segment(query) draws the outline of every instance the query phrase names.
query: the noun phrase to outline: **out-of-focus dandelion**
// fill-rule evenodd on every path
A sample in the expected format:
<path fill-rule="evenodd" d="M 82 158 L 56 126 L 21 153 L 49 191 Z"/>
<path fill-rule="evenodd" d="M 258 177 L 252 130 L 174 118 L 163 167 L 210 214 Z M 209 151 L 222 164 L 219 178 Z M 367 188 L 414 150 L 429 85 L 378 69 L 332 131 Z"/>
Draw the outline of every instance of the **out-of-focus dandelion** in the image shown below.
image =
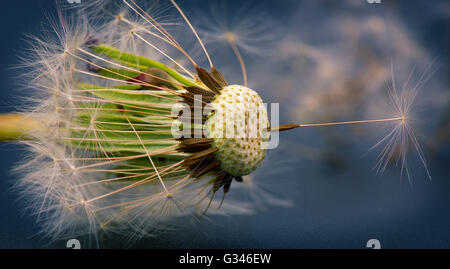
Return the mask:
<path fill-rule="evenodd" d="M 384 137 L 368 150 L 371 151 L 377 148 L 381 148 L 376 166 L 377 173 L 383 174 L 388 164 L 393 161 L 400 166 L 401 175 L 405 174 L 410 184 L 412 184 L 411 177 L 408 167 L 408 156 L 411 151 L 415 152 L 428 178 L 431 180 L 431 176 L 427 166 L 426 160 L 417 137 L 414 125 L 415 118 L 412 112 L 415 101 L 420 89 L 425 83 L 433 72 L 429 70 L 434 64 L 430 64 L 426 70 L 419 76 L 416 85 L 412 83 L 414 75 L 417 75 L 413 69 L 409 76 L 400 89 L 396 85 L 393 66 L 392 64 L 390 71 L 391 77 L 387 84 L 388 108 L 382 113 L 393 117 L 379 119 L 320 123 L 302 124 L 290 124 L 279 126 L 276 129 L 282 131 L 302 127 L 315 127 L 341 125 L 347 125 L 385 122 L 392 126 Z"/>
<path fill-rule="evenodd" d="M 272 132 L 304 127 L 395 122 L 397 127 L 382 141 L 388 141 L 388 146 L 383 151 L 382 160 L 392 157 L 392 148 L 399 146 L 405 151 L 408 143 L 412 143 L 425 164 L 424 159 L 414 135 L 408 127 L 409 110 L 415 94 L 405 93 L 392 95 L 401 114 L 381 119 L 270 126 L 266 109 L 258 93 L 242 85 L 230 85 L 225 77 L 216 69 L 204 43 L 187 17 L 175 1 L 171 2 L 191 31 L 210 67 L 210 71 L 201 68 L 183 46 L 153 15 L 134 0 L 122 0 L 124 11 L 112 16 L 112 20 L 97 28 L 89 26 L 85 19 L 69 24 L 60 17 L 60 27 L 55 26 L 56 39 L 37 39 L 33 44 L 33 60 L 27 60 L 33 79 L 31 85 L 41 91 L 33 100 L 36 105 L 17 116 L 27 124 L 10 124 L 10 116 L 3 116 L 1 136 L 22 139 L 24 134 L 30 139 L 24 141 L 31 151 L 30 158 L 15 170 L 23 174 L 17 186 L 48 234 L 54 237 L 83 233 L 95 234 L 100 230 L 146 235 L 157 229 L 165 220 L 182 215 L 208 211 L 217 191 L 223 190 L 222 200 L 233 182 L 245 182 L 244 178 L 259 167 L 267 151 L 262 145 L 268 141 Z M 246 70 L 236 37 L 230 32 L 224 36 L 240 63 L 245 86 L 247 82 Z M 189 64 L 184 64 L 177 59 L 180 54 Z M 401 157 L 403 171 L 407 158 Z"/>

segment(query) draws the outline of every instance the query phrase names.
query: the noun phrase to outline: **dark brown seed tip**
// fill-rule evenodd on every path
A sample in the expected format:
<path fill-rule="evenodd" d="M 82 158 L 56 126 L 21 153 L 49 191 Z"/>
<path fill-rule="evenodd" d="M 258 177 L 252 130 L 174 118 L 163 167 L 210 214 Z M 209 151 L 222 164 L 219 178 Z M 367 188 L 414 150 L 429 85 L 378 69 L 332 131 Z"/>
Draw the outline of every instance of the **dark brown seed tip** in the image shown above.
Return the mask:
<path fill-rule="evenodd" d="M 301 125 L 291 124 L 285 124 L 287 125 L 282 125 L 274 127 L 270 127 L 266 130 L 271 132 L 278 131 L 284 131 L 296 128 L 301 127 Z"/>

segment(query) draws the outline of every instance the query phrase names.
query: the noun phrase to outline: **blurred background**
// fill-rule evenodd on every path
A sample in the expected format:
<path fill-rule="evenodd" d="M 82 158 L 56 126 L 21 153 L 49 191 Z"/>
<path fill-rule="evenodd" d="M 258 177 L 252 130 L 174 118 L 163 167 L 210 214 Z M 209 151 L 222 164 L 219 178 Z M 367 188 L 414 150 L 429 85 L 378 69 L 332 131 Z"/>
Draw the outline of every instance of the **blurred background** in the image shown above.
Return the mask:
<path fill-rule="evenodd" d="M 411 75 L 409 85 L 413 87 L 424 81 L 414 107 L 414 122 L 432 179 L 428 178 L 416 153 L 407 157 L 412 181 L 400 176 L 400 169 L 392 161 L 381 176 L 375 169 L 379 150 L 367 151 L 389 131 L 384 124 L 345 127 L 303 128 L 281 133 L 279 147 L 269 152 L 262 165 L 241 184 L 234 184 L 226 198 L 223 209 L 212 212 L 203 218 L 184 217 L 173 221 L 182 223 L 181 227 L 131 244 L 119 236 L 104 237 L 104 248 L 364 248 L 368 239 L 379 239 L 382 248 L 450 248 L 450 76 L 450 3 L 446 1 L 396 1 L 382 0 L 379 4 L 361 0 L 331 1 L 320 0 L 214 1 L 187 0 L 178 2 L 201 34 L 217 67 L 233 83 L 242 84 L 240 67 L 226 38 L 226 33 L 232 33 L 246 63 L 249 87 L 258 91 L 266 103 L 280 102 L 280 124 L 380 118 L 387 101 L 386 86 L 391 77 L 391 66 L 394 71 L 396 85 L 403 85 Z M 32 94 L 33 89 L 22 87 L 19 56 L 29 48 L 25 41 L 27 34 L 39 35 L 48 22 L 47 17 L 54 17 L 57 9 L 55 0 L 18 1 L 2 2 L 0 57 L 0 113 L 12 112 L 24 102 L 19 97 Z M 3 142 L 0 146 L 0 248 L 66 248 L 66 240 L 47 243 L 33 217 L 23 214 L 23 204 L 11 188 L 17 178 L 10 172 L 24 156 L 21 146 Z M 77 6 L 61 0 L 58 5 L 73 11 Z M 192 51 L 202 64 L 208 64 L 199 52 Z M 169 16 L 177 17 L 174 8 L 164 11 Z M 89 238 L 79 237 L 83 245 Z"/>

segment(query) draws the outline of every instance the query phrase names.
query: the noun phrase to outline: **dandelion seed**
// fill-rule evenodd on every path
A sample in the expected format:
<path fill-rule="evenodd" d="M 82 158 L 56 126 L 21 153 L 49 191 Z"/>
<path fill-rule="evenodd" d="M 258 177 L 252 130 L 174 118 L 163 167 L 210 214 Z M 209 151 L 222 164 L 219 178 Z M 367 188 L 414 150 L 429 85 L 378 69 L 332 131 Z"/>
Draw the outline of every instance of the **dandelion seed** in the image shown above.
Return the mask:
<path fill-rule="evenodd" d="M 195 36 L 210 64 L 211 72 L 201 68 L 166 28 L 133 0 L 123 0 L 124 6 L 130 11 L 111 18 L 114 22 L 106 24 L 107 34 L 99 33 L 82 21 L 71 27 L 61 18 L 61 31 L 56 31 L 57 40 L 38 40 L 34 48 L 33 61 L 27 60 L 36 77 L 33 87 L 42 89 L 43 97 L 35 100 L 36 107 L 23 113 L 35 115 L 30 126 L 13 124 L 11 129 L 20 134 L 27 134 L 30 140 L 24 142 L 32 150 L 31 161 L 16 170 L 24 174 L 17 187 L 28 198 L 32 209 L 38 207 L 38 218 L 54 238 L 70 233 L 96 233 L 96 229 L 109 230 L 130 228 L 133 234 L 145 235 L 157 228 L 158 224 L 168 218 L 188 213 L 199 208 L 205 212 L 212 201 L 201 207 L 205 193 L 228 192 L 234 178 L 241 183 L 241 177 L 255 170 L 264 157 L 265 150 L 261 149 L 262 129 L 268 127 L 267 113 L 260 114 L 254 106 L 262 105 L 262 100 L 256 92 L 243 86 L 229 84 L 221 73 L 216 69 L 201 39 L 177 3 L 172 3 Z M 243 110 L 253 109 L 248 120 L 263 119 L 263 123 L 255 138 L 235 139 L 222 137 L 230 128 L 223 128 L 219 123 L 233 122 L 235 114 L 227 113 L 231 109 Z M 197 105 L 209 112 L 185 118 L 172 113 L 173 105 L 185 103 L 191 108 Z M 196 74 L 165 52 L 174 49 L 187 58 Z M 174 138 L 171 127 L 178 120 L 188 132 L 178 138 Z M 232 125 L 232 131 L 242 132 L 243 125 Z M 176 71 L 161 61 L 176 65 L 182 72 Z M 142 51 L 149 56 L 139 56 Z M 246 108 L 239 106 L 247 102 Z M 42 126 L 39 130 L 32 126 Z"/>
<path fill-rule="evenodd" d="M 400 166 L 401 175 L 405 174 L 410 184 L 412 184 L 411 177 L 408 167 L 408 155 L 412 150 L 416 153 L 423 167 L 428 178 L 431 180 L 431 176 L 428 169 L 424 155 L 419 142 L 416 136 L 416 132 L 414 126 L 413 106 L 419 90 L 427 80 L 429 75 L 428 72 L 432 64 L 420 75 L 417 84 L 411 85 L 412 76 L 415 74 L 415 70 L 412 70 L 409 76 L 400 89 L 397 88 L 394 75 L 393 63 L 391 66 L 391 76 L 390 81 L 387 85 L 387 92 L 389 99 L 389 104 L 391 108 L 392 114 L 397 115 L 401 119 L 394 124 L 392 130 L 377 143 L 369 149 L 381 148 L 378 161 L 376 165 L 377 172 L 381 174 L 384 172 L 387 166 L 391 161 L 395 161 L 396 165 Z"/>

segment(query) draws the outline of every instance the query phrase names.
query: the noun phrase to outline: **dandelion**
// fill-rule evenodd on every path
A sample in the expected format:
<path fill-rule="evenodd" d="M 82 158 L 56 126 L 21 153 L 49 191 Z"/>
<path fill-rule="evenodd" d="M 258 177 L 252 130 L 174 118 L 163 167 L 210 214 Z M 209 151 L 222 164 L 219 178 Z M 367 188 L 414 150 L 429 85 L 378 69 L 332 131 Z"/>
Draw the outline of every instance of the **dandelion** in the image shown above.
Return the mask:
<path fill-rule="evenodd" d="M 22 176 L 17 186 L 44 227 L 44 231 L 54 238 L 76 234 L 95 234 L 99 231 L 131 233 L 133 237 L 148 235 L 164 226 L 165 221 L 178 216 L 207 212 L 220 189 L 223 193 L 219 208 L 234 182 L 245 184 L 243 178 L 257 169 L 265 157 L 267 150 L 264 146 L 270 138 L 271 132 L 307 127 L 390 122 L 395 122 L 404 126 L 408 119 L 410 99 L 400 100 L 401 114 L 390 118 L 326 123 L 293 124 L 270 126 L 267 111 L 259 94 L 248 87 L 244 61 L 232 36 L 227 39 L 241 65 L 244 85 L 231 84 L 215 67 L 205 45 L 194 27 L 175 1 L 170 1 L 192 33 L 207 61 L 210 72 L 199 66 L 194 58 L 160 21 L 133 0 L 122 0 L 124 10 L 100 27 L 89 25 L 85 16 L 69 24 L 60 18 L 60 26 L 54 26 L 57 39 L 36 39 L 32 48 L 33 61 L 28 60 L 33 87 L 41 91 L 35 96 L 33 107 L 25 109 L 21 115 L 2 115 L 2 138 L 22 139 L 31 152 L 29 159 L 16 169 Z M 385 138 L 390 144 L 383 152 L 383 159 L 392 156 L 392 146 L 411 141 L 422 157 L 417 141 L 407 128 L 396 129 L 392 136 L 402 133 L 400 139 Z M 180 54 L 186 59 L 187 64 L 178 60 Z"/>

